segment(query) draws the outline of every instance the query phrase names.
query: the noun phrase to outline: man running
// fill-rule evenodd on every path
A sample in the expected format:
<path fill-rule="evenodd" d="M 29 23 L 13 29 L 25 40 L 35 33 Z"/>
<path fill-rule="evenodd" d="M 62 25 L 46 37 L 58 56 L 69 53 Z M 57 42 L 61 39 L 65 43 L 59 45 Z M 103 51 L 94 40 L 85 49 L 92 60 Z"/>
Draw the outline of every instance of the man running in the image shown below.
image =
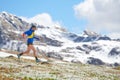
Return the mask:
<path fill-rule="evenodd" d="M 18 59 L 20 59 L 20 57 L 24 54 L 28 54 L 30 51 L 31 49 L 33 51 L 36 62 L 40 62 L 40 61 L 37 56 L 35 48 L 33 45 L 33 43 L 34 39 L 40 40 L 38 39 L 40 38 L 35 37 L 34 34 L 35 30 L 37 29 L 36 26 L 32 25 L 32 27 L 30 28 L 31 29 L 23 33 L 23 38 L 26 38 L 26 35 L 28 39 L 27 40 L 27 50 L 26 51 L 16 55 L 18 56 Z"/>

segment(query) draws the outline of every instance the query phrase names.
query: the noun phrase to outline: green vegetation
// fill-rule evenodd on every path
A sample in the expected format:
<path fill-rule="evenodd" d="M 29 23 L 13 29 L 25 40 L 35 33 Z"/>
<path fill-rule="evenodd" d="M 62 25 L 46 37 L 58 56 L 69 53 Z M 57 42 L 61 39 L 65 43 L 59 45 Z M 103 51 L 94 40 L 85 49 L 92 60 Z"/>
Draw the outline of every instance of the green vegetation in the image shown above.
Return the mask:
<path fill-rule="evenodd" d="M 37 64 L 33 61 L 32 60 L 22 59 L 22 62 L 18 62 L 16 58 L 12 57 L 14 58 L 0 58 L 0 80 L 71 80 L 69 79 L 74 80 L 80 80 L 78 79 L 84 80 L 88 80 L 86 79 L 93 80 L 119 80 L 120 78 L 120 66 L 115 68 L 106 68 L 106 66 L 102 66 L 101 68 L 101 66 L 89 65 L 78 63 L 80 64 L 75 63 L 63 62 L 59 63 L 61 62 L 56 63 L 58 62 L 52 62 L 49 64 Z M 31 66 L 28 66 L 29 65 Z"/>
<path fill-rule="evenodd" d="M 49 78 L 33 78 L 29 77 L 25 77 L 21 80 L 55 80 L 57 79 Z"/>
<path fill-rule="evenodd" d="M 120 66 L 116 67 L 113 69 L 120 70 Z"/>

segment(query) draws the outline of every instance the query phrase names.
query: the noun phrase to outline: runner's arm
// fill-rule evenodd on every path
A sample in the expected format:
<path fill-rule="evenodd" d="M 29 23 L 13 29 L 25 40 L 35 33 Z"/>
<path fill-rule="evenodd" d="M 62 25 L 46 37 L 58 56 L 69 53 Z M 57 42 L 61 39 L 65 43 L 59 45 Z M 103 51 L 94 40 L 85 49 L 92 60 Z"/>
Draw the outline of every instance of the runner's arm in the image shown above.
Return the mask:
<path fill-rule="evenodd" d="M 23 33 L 22 36 L 23 38 L 27 38 L 25 37 L 30 34 L 30 31 L 27 31 Z"/>
<path fill-rule="evenodd" d="M 39 40 L 41 39 L 39 38 L 35 36 L 34 35 L 34 39 Z"/>

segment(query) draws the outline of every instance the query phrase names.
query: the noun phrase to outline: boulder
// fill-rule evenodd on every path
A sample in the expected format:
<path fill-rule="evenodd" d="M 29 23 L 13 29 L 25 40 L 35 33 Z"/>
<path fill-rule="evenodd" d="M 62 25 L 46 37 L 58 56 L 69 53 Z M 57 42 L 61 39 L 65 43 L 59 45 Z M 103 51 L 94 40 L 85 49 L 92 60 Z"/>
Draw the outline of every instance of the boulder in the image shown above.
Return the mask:
<path fill-rule="evenodd" d="M 87 62 L 88 64 L 99 65 L 104 65 L 105 63 L 101 60 L 97 58 L 89 57 L 89 60 Z"/>
<path fill-rule="evenodd" d="M 109 56 L 116 56 L 120 54 L 120 48 L 118 47 L 113 48 L 109 53 Z"/>

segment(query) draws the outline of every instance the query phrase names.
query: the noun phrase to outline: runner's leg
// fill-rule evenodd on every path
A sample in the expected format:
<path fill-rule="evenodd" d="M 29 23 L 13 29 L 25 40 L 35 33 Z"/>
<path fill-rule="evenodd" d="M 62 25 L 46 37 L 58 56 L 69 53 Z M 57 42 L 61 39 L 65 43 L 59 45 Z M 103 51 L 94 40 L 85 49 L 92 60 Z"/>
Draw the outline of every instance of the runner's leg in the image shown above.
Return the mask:
<path fill-rule="evenodd" d="M 40 62 L 40 61 L 37 56 L 35 47 L 32 45 L 30 45 L 30 47 L 33 51 L 34 56 L 36 60 L 36 62 Z"/>
<path fill-rule="evenodd" d="M 24 54 L 28 54 L 29 53 L 31 49 L 29 45 L 28 46 L 26 51 L 19 54 L 18 55 L 19 59 L 20 57 L 21 56 Z"/>

